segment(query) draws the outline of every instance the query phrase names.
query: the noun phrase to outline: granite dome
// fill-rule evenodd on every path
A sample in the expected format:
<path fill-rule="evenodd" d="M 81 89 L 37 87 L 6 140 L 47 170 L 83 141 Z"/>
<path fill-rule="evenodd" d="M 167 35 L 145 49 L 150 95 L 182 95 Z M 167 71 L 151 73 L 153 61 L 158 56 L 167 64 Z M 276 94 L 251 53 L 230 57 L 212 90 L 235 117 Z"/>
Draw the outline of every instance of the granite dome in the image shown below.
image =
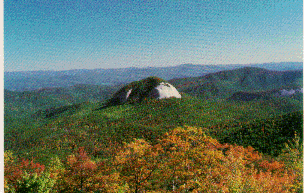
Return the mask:
<path fill-rule="evenodd" d="M 113 95 L 109 102 L 109 105 L 116 105 L 123 104 L 128 102 L 131 103 L 135 103 L 140 102 L 145 99 L 162 99 L 174 97 L 175 98 L 181 98 L 180 94 L 174 86 L 170 84 L 166 81 L 160 78 L 156 77 L 149 77 L 147 78 L 139 81 L 135 81 L 125 86 Z"/>

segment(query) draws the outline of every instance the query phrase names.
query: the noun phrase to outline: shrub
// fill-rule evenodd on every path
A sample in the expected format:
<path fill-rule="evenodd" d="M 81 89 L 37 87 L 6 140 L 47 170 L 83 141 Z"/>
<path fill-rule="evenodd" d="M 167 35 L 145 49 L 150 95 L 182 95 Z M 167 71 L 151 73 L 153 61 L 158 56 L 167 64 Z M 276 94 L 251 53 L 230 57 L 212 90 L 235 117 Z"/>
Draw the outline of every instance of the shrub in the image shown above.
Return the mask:
<path fill-rule="evenodd" d="M 50 174 L 46 173 L 42 173 L 44 174 L 38 176 L 38 174 L 37 173 L 31 174 L 29 174 L 25 172 L 21 180 L 18 180 L 16 189 L 16 193 L 25 193 L 23 192 L 32 193 L 47 193 L 51 191 L 54 185 L 55 181 L 55 180 L 50 177 Z"/>

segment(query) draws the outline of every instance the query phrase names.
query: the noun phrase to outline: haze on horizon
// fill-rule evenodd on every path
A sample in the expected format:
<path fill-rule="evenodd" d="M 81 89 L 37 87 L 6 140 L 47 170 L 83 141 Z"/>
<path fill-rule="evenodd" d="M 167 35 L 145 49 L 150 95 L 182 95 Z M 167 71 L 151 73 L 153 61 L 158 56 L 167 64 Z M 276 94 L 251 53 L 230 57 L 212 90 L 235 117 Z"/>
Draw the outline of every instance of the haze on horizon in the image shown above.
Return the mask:
<path fill-rule="evenodd" d="M 76 1 L 60 0 L 31 0 L 27 1 L 4 1 L 4 71 L 15 71 L 58 70 L 108 68 L 174 66 L 187 63 L 198 64 L 245 64 L 275 62 L 302 62 L 303 50 L 303 2 L 299 0 L 272 0 L 268 1 L 258 0 L 239 1 L 235 0 L 217 1 L 200 1 L 196 0 L 186 1 L 114 1 L 80 0 Z"/>

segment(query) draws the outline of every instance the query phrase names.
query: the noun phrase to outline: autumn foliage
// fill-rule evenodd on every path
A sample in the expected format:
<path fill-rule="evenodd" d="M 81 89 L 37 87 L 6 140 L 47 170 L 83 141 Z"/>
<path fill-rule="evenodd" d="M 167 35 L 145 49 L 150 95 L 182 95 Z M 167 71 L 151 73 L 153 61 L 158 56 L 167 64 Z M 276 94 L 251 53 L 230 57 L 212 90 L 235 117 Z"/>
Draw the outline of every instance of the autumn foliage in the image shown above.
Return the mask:
<path fill-rule="evenodd" d="M 190 127 L 181 127 L 168 132 L 154 144 L 142 139 L 135 139 L 131 142 L 125 144 L 120 148 L 110 158 L 102 159 L 93 158 L 85 152 L 84 148 L 80 148 L 64 160 L 57 160 L 56 164 L 51 164 L 46 167 L 33 162 L 23 160 L 16 162 L 11 154 L 6 153 L 5 168 L 5 185 L 8 192 L 13 189 L 18 190 L 18 182 L 26 172 L 41 175 L 46 172 L 50 172 L 50 178 L 55 179 L 50 192 L 228 192 L 300 192 L 302 180 L 301 155 L 293 156 L 296 148 L 287 149 L 280 158 L 267 158 L 252 148 L 228 144 L 222 144 L 209 136 L 205 135 L 201 129 Z"/>

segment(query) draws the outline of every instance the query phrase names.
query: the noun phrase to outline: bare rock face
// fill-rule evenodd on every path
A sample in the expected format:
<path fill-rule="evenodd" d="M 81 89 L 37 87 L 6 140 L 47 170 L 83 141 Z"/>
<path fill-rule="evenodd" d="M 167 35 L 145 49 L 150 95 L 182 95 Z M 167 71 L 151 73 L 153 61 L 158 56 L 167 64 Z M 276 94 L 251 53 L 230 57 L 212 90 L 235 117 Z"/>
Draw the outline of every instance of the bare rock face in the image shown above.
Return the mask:
<path fill-rule="evenodd" d="M 298 88 L 300 89 L 296 89 L 284 90 L 286 89 L 280 90 L 280 96 L 291 96 L 297 93 L 303 93 L 303 88 Z"/>
<path fill-rule="evenodd" d="M 180 94 L 174 86 L 159 78 L 155 77 L 150 77 L 145 79 L 138 81 L 133 82 L 126 86 L 122 88 L 116 93 L 114 95 L 111 100 L 110 100 L 108 105 L 116 105 L 123 104 L 128 102 L 132 103 L 136 103 L 141 101 L 145 99 L 162 99 L 174 97 L 175 98 L 181 98 Z"/>
<path fill-rule="evenodd" d="M 181 98 L 181 96 L 180 94 L 175 87 L 168 83 L 162 82 L 160 84 L 153 89 L 151 91 L 150 96 L 153 98 L 161 99 L 174 97 L 175 98 Z"/>

